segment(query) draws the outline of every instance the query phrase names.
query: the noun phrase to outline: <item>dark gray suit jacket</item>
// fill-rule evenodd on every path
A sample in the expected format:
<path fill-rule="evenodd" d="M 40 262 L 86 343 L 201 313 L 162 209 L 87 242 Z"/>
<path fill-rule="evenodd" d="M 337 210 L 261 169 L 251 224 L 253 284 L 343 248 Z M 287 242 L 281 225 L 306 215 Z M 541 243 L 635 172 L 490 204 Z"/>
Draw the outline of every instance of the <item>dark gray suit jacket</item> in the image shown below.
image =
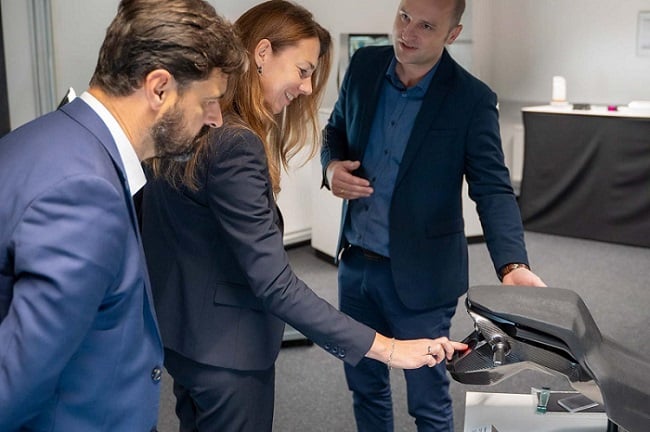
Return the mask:
<path fill-rule="evenodd" d="M 263 146 L 257 136 L 247 130 L 225 126 L 211 131 L 210 146 L 206 159 L 199 171 L 199 190 L 195 192 L 186 189 L 176 190 L 163 180 L 151 180 L 145 187 L 142 206 L 143 239 L 153 287 L 155 302 L 165 346 L 200 363 L 240 370 L 263 370 L 273 365 L 280 349 L 285 321 L 335 356 L 351 364 L 356 364 L 370 348 L 374 338 L 374 331 L 344 315 L 310 290 L 291 270 L 284 248 L 280 214 L 274 200 Z"/>
<path fill-rule="evenodd" d="M 453 303 L 468 288 L 468 262 L 461 194 L 463 175 L 467 178 L 470 196 L 476 203 L 484 234 L 496 270 L 510 262 L 527 263 L 522 223 L 501 148 L 496 96 L 489 88 L 458 65 L 445 50 L 425 96 L 406 147 L 395 184 L 389 215 L 389 230 L 391 265 L 397 291 L 404 304 L 413 309 L 428 308 Z M 362 48 L 357 51 L 351 61 L 342 85 L 339 97 L 325 130 L 321 159 L 324 170 L 331 160 L 358 160 L 362 163 L 385 74 L 394 54 L 392 46 Z M 342 223 L 348 218 L 347 205 L 344 201 Z M 341 238 L 339 250 L 346 246 L 346 240 Z"/>

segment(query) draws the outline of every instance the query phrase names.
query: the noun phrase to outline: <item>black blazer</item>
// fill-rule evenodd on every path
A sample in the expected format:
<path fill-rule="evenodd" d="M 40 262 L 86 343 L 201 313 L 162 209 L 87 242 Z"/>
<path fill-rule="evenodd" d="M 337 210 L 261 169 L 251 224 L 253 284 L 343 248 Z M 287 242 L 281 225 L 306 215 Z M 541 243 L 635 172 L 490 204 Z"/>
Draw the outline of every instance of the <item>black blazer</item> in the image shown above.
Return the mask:
<path fill-rule="evenodd" d="M 405 150 L 393 193 L 389 216 L 389 231 L 391 264 L 398 294 L 407 307 L 418 309 L 454 303 L 468 288 L 468 260 L 462 208 L 462 176 L 467 178 L 470 196 L 476 203 L 486 241 L 496 270 L 510 262 L 528 263 L 519 211 L 504 161 L 500 138 L 496 96 L 489 88 L 458 65 L 445 50 L 424 99 Z M 325 130 L 321 161 L 324 168 L 333 160 L 358 160 L 362 162 L 377 104 L 387 69 L 394 55 L 392 46 L 362 48 L 355 53 L 344 78 L 338 99 Z M 348 214 L 347 200 L 343 206 L 342 225 Z M 347 245 L 345 238 L 340 238 L 339 251 Z"/>
<path fill-rule="evenodd" d="M 143 241 L 150 271 L 156 309 L 165 346 L 200 363 L 240 370 L 261 370 L 272 366 L 280 349 L 285 320 L 334 356 L 355 365 L 369 349 L 374 339 L 375 332 L 345 315 L 315 294 L 293 273 L 284 250 L 280 215 L 273 196 L 266 158 L 261 141 L 251 131 L 223 126 L 210 132 L 210 147 L 205 161 L 199 171 L 199 190 L 195 192 L 186 189 L 176 190 L 163 180 L 150 180 L 144 190 L 142 208 Z"/>

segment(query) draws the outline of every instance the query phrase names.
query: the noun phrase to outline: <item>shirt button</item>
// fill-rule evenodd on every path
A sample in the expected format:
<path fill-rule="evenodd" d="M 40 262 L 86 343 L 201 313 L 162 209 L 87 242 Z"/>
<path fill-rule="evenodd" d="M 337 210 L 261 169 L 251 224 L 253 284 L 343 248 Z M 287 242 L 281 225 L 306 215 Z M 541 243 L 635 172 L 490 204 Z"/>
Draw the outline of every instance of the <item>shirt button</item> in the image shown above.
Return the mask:
<path fill-rule="evenodd" d="M 345 358 L 346 354 L 345 349 L 341 348 L 342 349 L 339 349 L 338 357 L 341 358 Z"/>
<path fill-rule="evenodd" d="M 162 376 L 162 369 L 158 366 L 152 369 L 151 376 L 152 381 L 157 382 L 158 382 L 161 380 Z"/>

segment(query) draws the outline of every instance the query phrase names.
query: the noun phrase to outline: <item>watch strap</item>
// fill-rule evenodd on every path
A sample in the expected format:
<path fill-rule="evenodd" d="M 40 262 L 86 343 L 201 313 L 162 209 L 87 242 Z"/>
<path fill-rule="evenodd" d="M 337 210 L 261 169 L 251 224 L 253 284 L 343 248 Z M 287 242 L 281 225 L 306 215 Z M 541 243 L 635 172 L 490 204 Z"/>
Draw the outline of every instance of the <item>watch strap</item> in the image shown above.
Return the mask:
<path fill-rule="evenodd" d="M 527 264 L 521 263 L 509 263 L 502 267 L 499 272 L 498 276 L 500 281 L 503 281 L 503 279 L 506 275 L 515 270 L 519 268 L 524 268 L 530 270 L 530 268 Z"/>

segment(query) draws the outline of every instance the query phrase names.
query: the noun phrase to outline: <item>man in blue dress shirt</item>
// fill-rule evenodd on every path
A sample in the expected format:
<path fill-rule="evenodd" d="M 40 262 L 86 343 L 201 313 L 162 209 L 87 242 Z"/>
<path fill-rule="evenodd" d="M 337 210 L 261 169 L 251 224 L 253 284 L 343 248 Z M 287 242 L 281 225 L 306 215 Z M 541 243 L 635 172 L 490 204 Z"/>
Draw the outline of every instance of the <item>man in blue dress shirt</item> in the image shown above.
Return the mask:
<path fill-rule="evenodd" d="M 468 258 L 461 199 L 463 178 L 467 178 L 470 196 L 476 204 L 497 277 L 506 284 L 544 286 L 542 280 L 529 270 L 522 223 L 501 148 L 496 96 L 487 86 L 459 66 L 444 48 L 455 41 L 462 29 L 460 20 L 465 7 L 464 0 L 401 0 L 393 28 L 393 47 L 369 47 L 358 50 L 350 61 L 337 102 L 326 127 L 321 157 L 324 173 L 323 184 L 344 201 L 339 246 L 339 289 L 341 310 L 378 331 L 400 338 L 447 336 L 458 299 L 468 289 Z M 354 368 L 345 366 L 347 383 L 353 394 L 354 412 L 359 431 L 393 431 L 393 419 L 389 372 L 383 364 L 366 359 Z M 409 412 L 414 418 L 419 431 L 453 431 L 452 406 L 444 364 L 434 368 L 405 371 Z"/>

